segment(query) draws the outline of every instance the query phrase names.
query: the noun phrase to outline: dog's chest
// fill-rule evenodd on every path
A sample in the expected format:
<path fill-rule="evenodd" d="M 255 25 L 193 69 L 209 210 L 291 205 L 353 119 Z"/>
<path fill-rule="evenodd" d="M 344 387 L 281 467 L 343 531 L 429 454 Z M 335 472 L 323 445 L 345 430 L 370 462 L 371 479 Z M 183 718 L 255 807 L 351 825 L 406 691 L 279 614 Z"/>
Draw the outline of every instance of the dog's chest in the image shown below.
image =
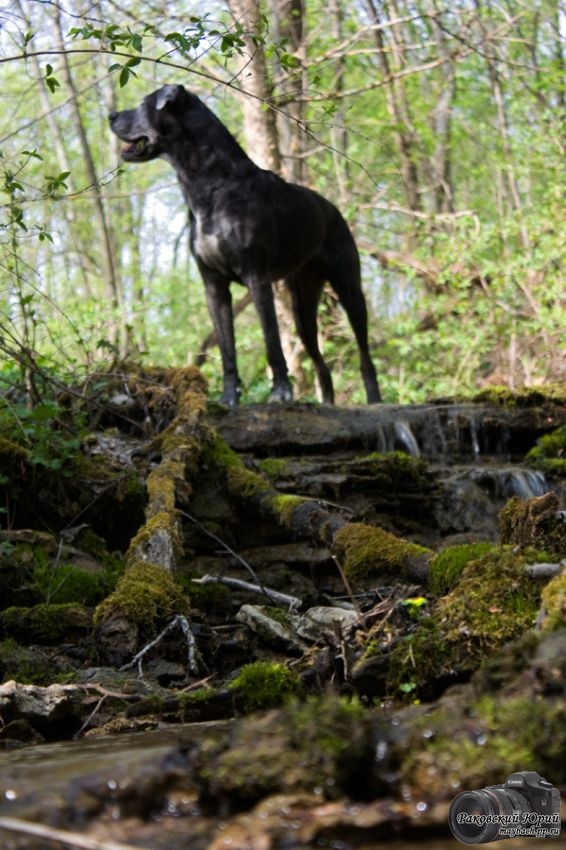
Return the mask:
<path fill-rule="evenodd" d="M 223 254 L 220 241 L 217 235 L 206 231 L 199 216 L 195 215 L 192 222 L 192 227 L 193 231 L 192 238 L 193 250 L 196 256 L 209 268 L 225 274 L 228 270 L 226 260 Z"/>

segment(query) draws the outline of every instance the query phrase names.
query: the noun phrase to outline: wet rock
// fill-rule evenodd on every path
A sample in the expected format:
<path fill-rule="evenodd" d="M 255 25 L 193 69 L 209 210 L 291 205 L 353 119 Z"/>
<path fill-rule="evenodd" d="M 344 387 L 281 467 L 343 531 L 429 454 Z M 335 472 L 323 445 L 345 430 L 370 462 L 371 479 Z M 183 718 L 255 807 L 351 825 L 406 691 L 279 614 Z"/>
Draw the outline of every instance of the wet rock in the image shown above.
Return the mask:
<path fill-rule="evenodd" d="M 296 635 L 297 617 L 278 608 L 246 604 L 241 607 L 236 616 L 238 622 L 245 624 L 256 634 L 261 641 L 271 646 L 293 652 L 302 653 L 304 647 Z"/>
<path fill-rule="evenodd" d="M 314 606 L 306 611 L 298 620 L 296 628 L 297 633 L 300 637 L 314 641 L 319 641 L 322 632 L 329 631 L 336 634 L 353 627 L 360 619 L 359 613 L 353 609 L 325 606 Z"/>
<path fill-rule="evenodd" d="M 100 624 L 96 631 L 97 642 L 101 658 L 109 664 L 119 667 L 130 661 L 135 654 L 138 643 L 138 627 L 124 614 L 118 611 L 111 614 Z"/>
<path fill-rule="evenodd" d="M 291 405 L 247 405 L 228 412 L 224 410 L 209 415 L 209 420 L 233 448 L 239 451 L 252 451 L 264 456 L 276 452 L 281 455 L 315 450 L 352 449 L 383 452 L 403 451 L 413 455 L 442 460 L 466 457 L 470 461 L 479 460 L 482 455 L 523 456 L 535 443 L 536 439 L 565 422 L 566 415 L 563 403 L 558 399 L 546 406 L 525 407 L 514 405 L 497 407 L 489 404 L 462 404 L 380 405 L 378 409 L 369 407 L 345 408 L 295 403 Z"/>
<path fill-rule="evenodd" d="M 22 720 L 48 740 L 71 737 L 79 729 L 81 713 L 81 697 L 79 688 L 72 685 L 52 685 L 45 687 L 18 684 L 12 680 L 0 686 L 0 713 L 5 723 Z"/>

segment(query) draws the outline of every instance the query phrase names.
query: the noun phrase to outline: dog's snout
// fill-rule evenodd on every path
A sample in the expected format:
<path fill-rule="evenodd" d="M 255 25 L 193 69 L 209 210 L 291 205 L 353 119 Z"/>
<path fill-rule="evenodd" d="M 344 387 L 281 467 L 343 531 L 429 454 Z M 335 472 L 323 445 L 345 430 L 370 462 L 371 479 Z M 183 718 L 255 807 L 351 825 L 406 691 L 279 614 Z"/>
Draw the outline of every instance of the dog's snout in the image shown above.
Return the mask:
<path fill-rule="evenodd" d="M 110 112 L 108 116 L 108 120 L 112 123 L 116 118 L 118 113 L 116 112 Z"/>

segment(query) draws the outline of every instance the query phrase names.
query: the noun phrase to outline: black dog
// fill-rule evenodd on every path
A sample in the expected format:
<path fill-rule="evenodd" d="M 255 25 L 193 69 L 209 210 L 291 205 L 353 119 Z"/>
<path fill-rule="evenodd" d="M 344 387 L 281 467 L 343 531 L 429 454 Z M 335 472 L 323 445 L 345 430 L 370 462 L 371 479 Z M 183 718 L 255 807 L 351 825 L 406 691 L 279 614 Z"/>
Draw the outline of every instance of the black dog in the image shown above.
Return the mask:
<path fill-rule="evenodd" d="M 274 304 L 272 282 L 284 278 L 290 290 L 297 331 L 316 368 L 324 402 L 333 403 L 334 395 L 331 376 L 319 350 L 317 336 L 317 309 L 325 280 L 330 282 L 347 313 L 360 349 L 361 371 L 369 404 L 380 401 L 379 387 L 368 349 L 366 305 L 361 287 L 359 255 L 349 228 L 338 210 L 326 199 L 307 188 L 285 182 L 273 173 L 256 166 L 214 114 L 193 94 L 180 85 L 167 85 L 145 98 L 139 107 L 109 115 L 111 130 L 127 144 L 120 154 L 128 162 L 145 162 L 160 156 L 174 166 L 189 208 L 191 227 L 191 249 L 204 280 L 208 306 L 219 341 L 223 367 L 224 401 L 232 406 L 238 403 L 240 389 L 237 369 L 230 283 L 234 281 L 247 285 L 260 318 L 273 380 L 271 400 L 282 401 L 292 399 L 292 390 L 281 345 Z"/>

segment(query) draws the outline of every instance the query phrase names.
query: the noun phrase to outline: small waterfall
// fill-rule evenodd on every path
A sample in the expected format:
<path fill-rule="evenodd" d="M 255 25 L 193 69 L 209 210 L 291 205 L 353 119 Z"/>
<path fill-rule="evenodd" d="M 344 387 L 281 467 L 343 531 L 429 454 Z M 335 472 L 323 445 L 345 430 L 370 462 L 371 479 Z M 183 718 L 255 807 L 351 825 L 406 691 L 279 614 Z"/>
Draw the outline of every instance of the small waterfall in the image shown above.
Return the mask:
<path fill-rule="evenodd" d="M 541 496 L 549 490 L 544 474 L 539 471 L 516 468 L 501 471 L 500 483 L 504 496 L 515 496 L 525 499 Z"/>
<path fill-rule="evenodd" d="M 402 445 L 409 455 L 420 458 L 421 454 L 418 443 L 411 429 L 409 422 L 403 418 L 394 422 L 394 429 L 397 439 Z"/>
<path fill-rule="evenodd" d="M 472 446 L 472 450 L 475 460 L 479 460 L 481 452 L 478 429 L 478 423 L 475 417 L 471 416 L 470 419 L 470 433 Z"/>

